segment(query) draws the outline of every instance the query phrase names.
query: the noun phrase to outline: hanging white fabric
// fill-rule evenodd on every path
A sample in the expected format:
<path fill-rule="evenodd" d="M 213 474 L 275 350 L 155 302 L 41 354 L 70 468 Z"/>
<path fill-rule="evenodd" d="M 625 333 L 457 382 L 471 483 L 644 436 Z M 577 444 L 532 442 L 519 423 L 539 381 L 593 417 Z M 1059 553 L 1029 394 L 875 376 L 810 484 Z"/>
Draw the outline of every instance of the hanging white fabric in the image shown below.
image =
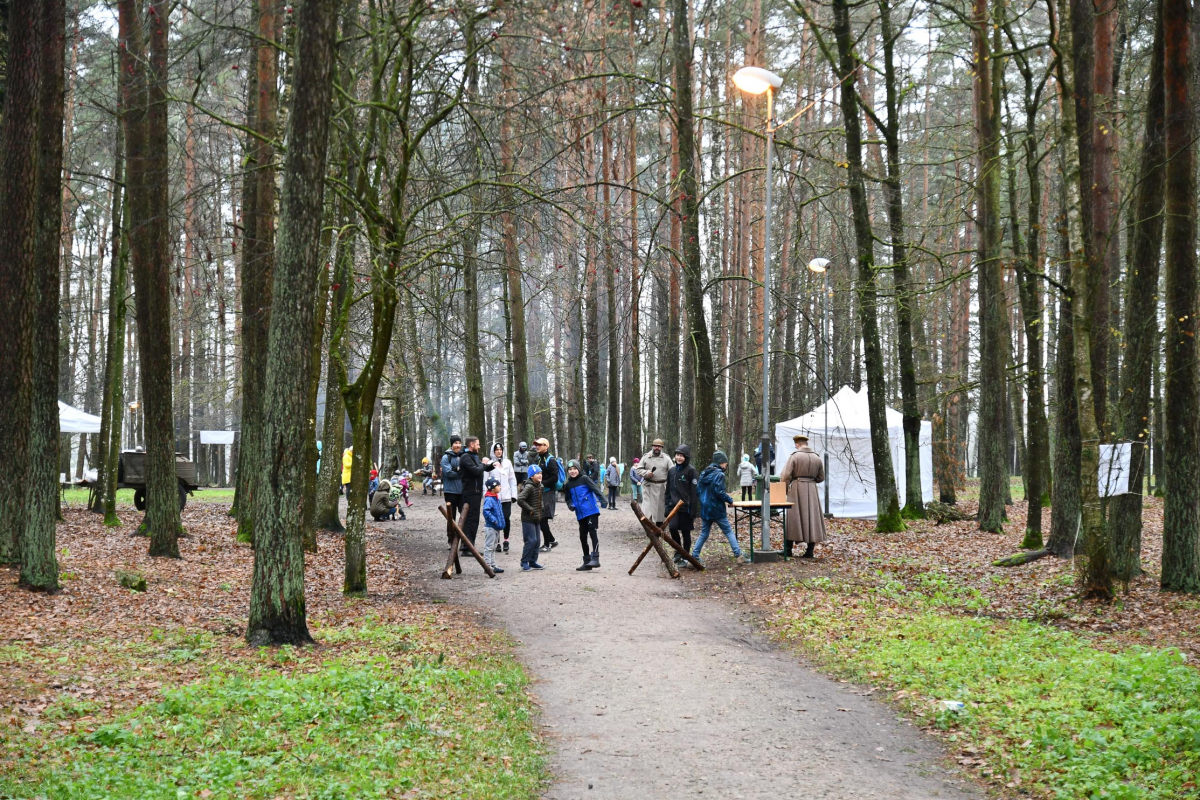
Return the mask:
<path fill-rule="evenodd" d="M 200 430 L 200 444 L 208 444 L 233 445 L 235 437 L 235 431 L 215 430 Z"/>

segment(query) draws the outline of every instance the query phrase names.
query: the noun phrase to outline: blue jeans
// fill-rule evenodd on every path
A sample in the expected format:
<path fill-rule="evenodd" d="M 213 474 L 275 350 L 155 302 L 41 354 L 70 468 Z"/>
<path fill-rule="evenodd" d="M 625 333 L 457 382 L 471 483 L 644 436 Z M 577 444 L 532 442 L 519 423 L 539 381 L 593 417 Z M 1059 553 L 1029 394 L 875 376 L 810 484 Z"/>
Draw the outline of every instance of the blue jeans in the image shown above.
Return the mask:
<path fill-rule="evenodd" d="M 713 524 L 719 526 L 729 543 L 735 557 L 740 557 L 742 554 L 728 517 L 723 517 L 713 520 L 703 519 L 700 533 L 694 544 L 691 555 L 697 559 L 708 537 Z"/>
<path fill-rule="evenodd" d="M 521 566 L 530 566 L 536 563 L 539 551 L 540 535 L 539 523 L 528 521 L 522 521 L 523 548 L 521 559 Z"/>

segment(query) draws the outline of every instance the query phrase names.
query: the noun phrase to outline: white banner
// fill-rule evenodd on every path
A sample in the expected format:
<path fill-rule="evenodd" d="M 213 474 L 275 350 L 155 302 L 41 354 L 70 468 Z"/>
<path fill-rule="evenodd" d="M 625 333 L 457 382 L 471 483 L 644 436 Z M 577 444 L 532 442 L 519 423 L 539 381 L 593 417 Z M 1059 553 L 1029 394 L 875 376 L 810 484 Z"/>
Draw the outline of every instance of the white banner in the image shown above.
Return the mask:
<path fill-rule="evenodd" d="M 231 445 L 234 443 L 235 431 L 213 430 L 200 430 L 200 440 L 201 444 L 212 444 Z"/>

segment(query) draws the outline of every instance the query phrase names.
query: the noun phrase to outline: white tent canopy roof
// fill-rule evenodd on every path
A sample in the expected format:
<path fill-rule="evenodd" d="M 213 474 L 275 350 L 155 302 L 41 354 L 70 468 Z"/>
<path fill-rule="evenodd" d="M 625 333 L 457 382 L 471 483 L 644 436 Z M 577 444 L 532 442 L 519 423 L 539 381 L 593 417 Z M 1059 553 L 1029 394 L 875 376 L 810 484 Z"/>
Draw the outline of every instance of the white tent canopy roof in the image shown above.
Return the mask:
<path fill-rule="evenodd" d="M 59 420 L 60 432 L 69 434 L 78 433 L 101 433 L 101 417 L 87 413 L 66 404 L 58 400 Z"/>

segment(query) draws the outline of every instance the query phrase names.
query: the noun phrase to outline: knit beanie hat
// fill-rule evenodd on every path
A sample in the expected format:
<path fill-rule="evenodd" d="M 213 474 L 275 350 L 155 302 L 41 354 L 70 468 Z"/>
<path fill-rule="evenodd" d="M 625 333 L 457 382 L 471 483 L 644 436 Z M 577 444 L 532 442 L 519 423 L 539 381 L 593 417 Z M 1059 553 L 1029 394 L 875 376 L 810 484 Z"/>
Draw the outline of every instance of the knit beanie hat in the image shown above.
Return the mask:
<path fill-rule="evenodd" d="M 711 463 L 718 466 L 722 464 L 728 463 L 729 460 L 726 454 L 722 451 L 715 451 L 712 456 Z"/>
<path fill-rule="evenodd" d="M 581 468 L 578 460 L 572 459 L 566 463 L 566 469 L 569 470 L 573 468 L 578 470 Z"/>

